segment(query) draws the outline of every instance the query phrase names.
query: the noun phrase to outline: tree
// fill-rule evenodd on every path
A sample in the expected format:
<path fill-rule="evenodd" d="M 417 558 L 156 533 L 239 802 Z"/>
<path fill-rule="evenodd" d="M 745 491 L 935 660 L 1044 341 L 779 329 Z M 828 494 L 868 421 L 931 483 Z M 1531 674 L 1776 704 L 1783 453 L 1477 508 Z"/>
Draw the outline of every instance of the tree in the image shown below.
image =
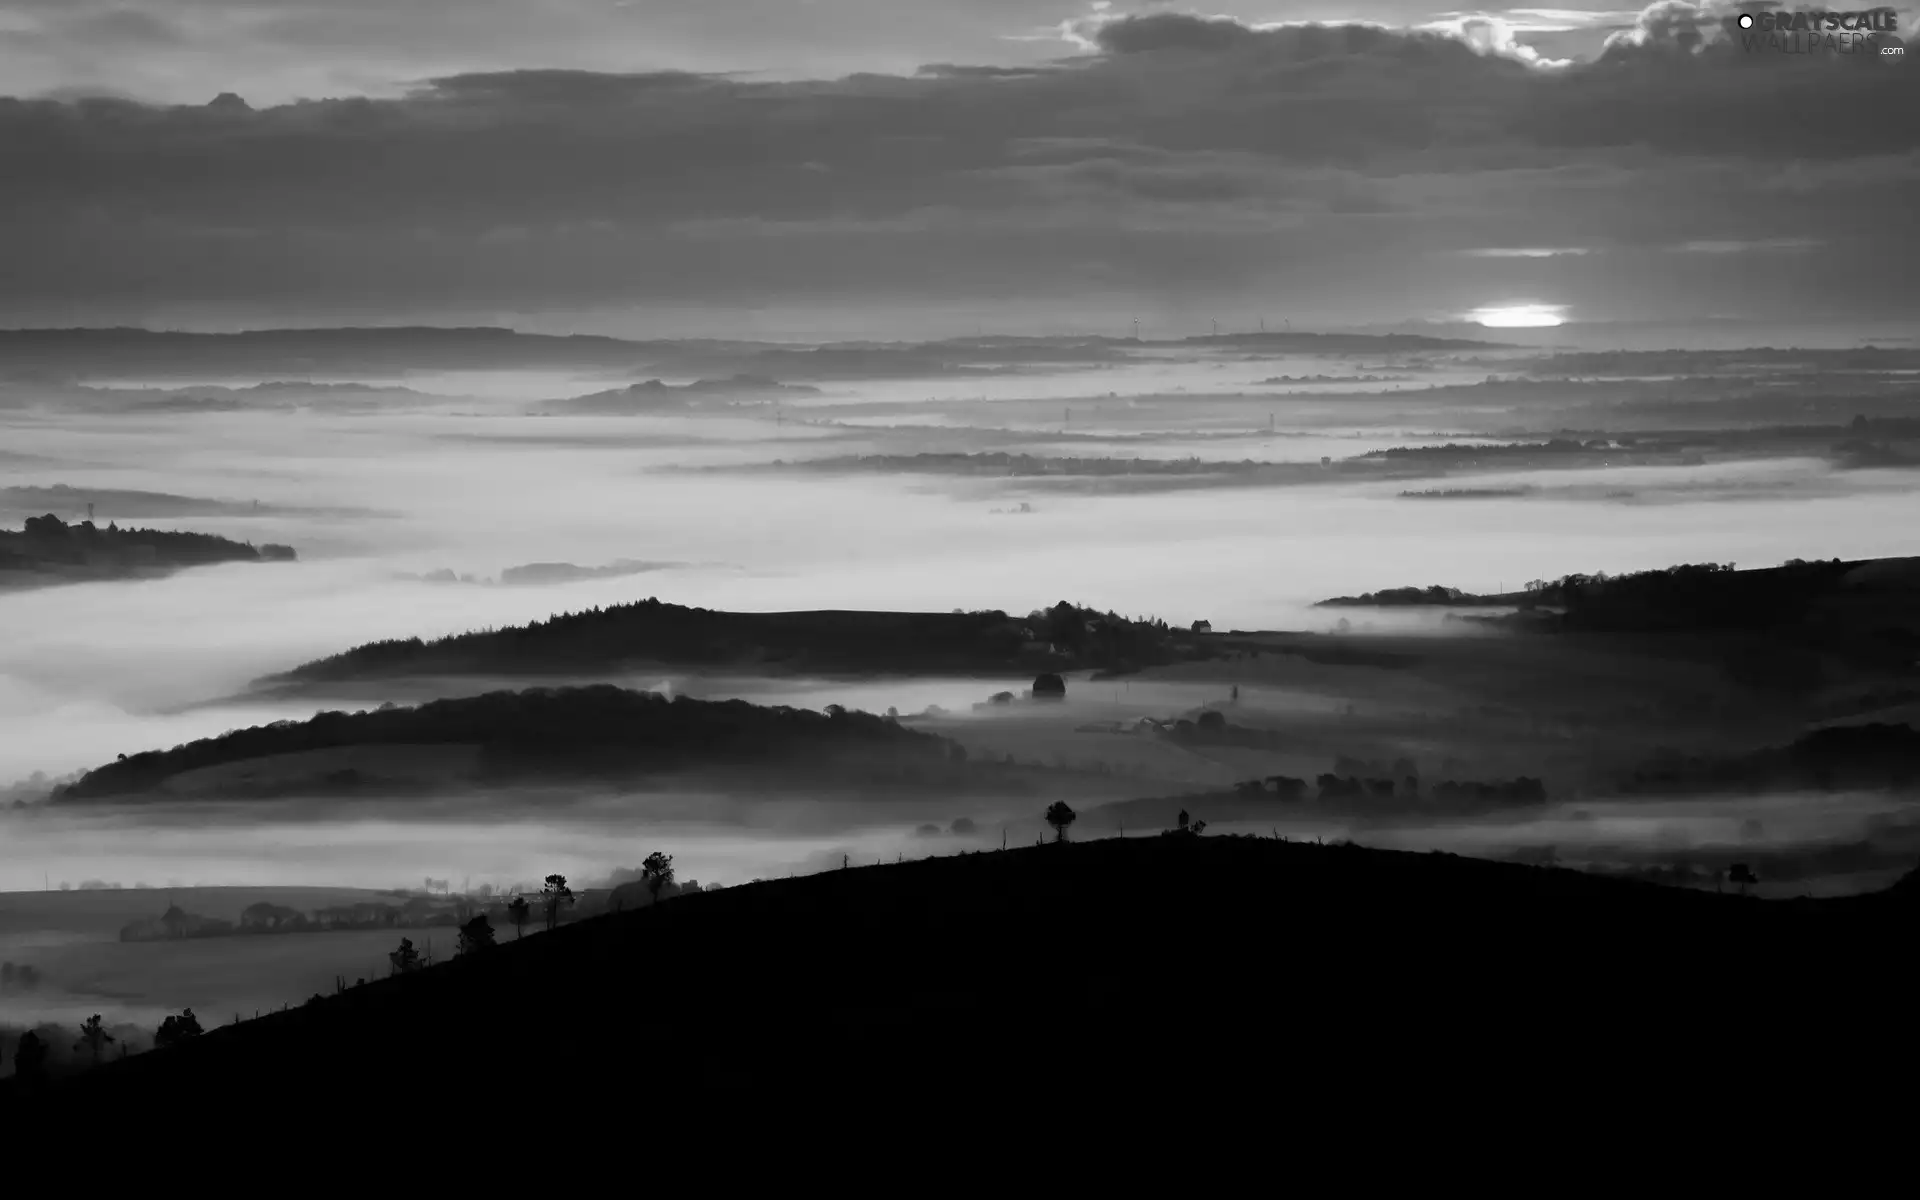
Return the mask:
<path fill-rule="evenodd" d="M 1056 801 L 1045 812 L 1045 821 L 1054 828 L 1057 842 L 1065 842 L 1067 829 L 1077 818 L 1077 813 L 1063 801 Z"/>
<path fill-rule="evenodd" d="M 407 974 L 419 969 L 422 965 L 419 953 L 414 947 L 410 939 L 403 938 L 398 948 L 389 955 L 392 973 L 397 974 Z"/>
<path fill-rule="evenodd" d="M 652 853 L 644 860 L 641 868 L 642 874 L 653 903 L 657 903 L 663 888 L 674 881 L 674 872 L 671 855 L 666 855 L 657 851 Z"/>
<path fill-rule="evenodd" d="M 15 1050 L 15 1076 L 24 1082 L 35 1084 L 44 1082 L 46 1075 L 45 1067 L 48 1051 L 46 1043 L 36 1032 L 30 1030 L 22 1034 Z"/>
<path fill-rule="evenodd" d="M 495 945 L 495 933 L 486 915 L 481 913 L 459 927 L 456 954 L 463 955 L 490 948 Z"/>
<path fill-rule="evenodd" d="M 102 1016 L 96 1013 L 80 1026 L 81 1036 L 73 1048 L 77 1051 L 84 1046 L 90 1050 L 96 1067 L 100 1061 L 105 1046 L 118 1040 L 105 1031 Z"/>
<path fill-rule="evenodd" d="M 1058 674 L 1045 673 L 1037 676 L 1032 686 L 1032 693 L 1035 699 L 1064 699 L 1066 695 L 1066 687 L 1063 679 Z"/>
<path fill-rule="evenodd" d="M 507 906 L 508 917 L 516 929 L 516 939 L 523 935 L 524 927 L 530 917 L 530 905 L 524 896 L 516 896 Z"/>
<path fill-rule="evenodd" d="M 164 1019 L 155 1035 L 155 1047 L 163 1048 L 178 1044 L 188 1038 L 201 1035 L 203 1030 L 192 1010 L 188 1008 L 178 1015 L 170 1015 Z"/>
<path fill-rule="evenodd" d="M 1733 863 L 1728 870 L 1728 880 L 1738 885 L 1742 896 L 1747 895 L 1749 887 L 1759 881 L 1747 863 Z"/>
<path fill-rule="evenodd" d="M 561 908 L 574 903 L 574 894 L 568 886 L 565 875 L 551 874 L 545 878 L 541 893 L 543 899 L 546 927 L 549 931 L 557 927 Z"/>

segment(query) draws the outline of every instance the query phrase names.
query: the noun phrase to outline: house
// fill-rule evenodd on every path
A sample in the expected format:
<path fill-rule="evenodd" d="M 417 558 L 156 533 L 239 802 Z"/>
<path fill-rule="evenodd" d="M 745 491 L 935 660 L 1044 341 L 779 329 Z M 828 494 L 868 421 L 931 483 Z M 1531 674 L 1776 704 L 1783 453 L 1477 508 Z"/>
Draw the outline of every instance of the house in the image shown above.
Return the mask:
<path fill-rule="evenodd" d="M 1211 622 L 1204 620 L 1194 621 L 1192 628 L 1192 632 L 1196 634 L 1210 634 L 1212 630 Z"/>

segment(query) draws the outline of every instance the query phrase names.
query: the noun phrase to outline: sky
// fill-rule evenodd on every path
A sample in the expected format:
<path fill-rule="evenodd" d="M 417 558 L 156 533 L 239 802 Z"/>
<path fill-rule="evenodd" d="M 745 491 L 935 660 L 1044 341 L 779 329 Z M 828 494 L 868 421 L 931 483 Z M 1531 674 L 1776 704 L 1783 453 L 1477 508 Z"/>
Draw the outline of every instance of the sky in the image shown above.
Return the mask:
<path fill-rule="evenodd" d="M 1575 322 L 1731 318 L 1837 327 L 1920 317 L 1913 214 L 1920 213 L 1920 64 L 1861 56 L 1749 53 L 1727 29 L 1731 7 L 1452 10 L 1415 2 L 1180 5 L 993 0 L 0 0 L 0 257 L 0 325 L 130 324 L 212 329 L 291 324 L 477 322 L 634 335 L 830 336 L 1127 330 L 1129 320 L 1192 333 L 1218 315 L 1321 326 L 1453 319 L 1478 309 L 1534 305 Z"/>

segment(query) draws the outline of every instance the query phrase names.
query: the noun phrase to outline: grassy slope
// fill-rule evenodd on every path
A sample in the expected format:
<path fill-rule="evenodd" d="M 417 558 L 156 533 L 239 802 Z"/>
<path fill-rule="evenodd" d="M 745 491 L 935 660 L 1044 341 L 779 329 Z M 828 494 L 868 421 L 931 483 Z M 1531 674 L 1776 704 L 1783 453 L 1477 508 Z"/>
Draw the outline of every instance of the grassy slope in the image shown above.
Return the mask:
<path fill-rule="evenodd" d="M 1767 903 L 1468 859 L 1243 839 L 1151 838 L 1020 849 L 759 883 L 591 920 L 403 979 L 381 981 L 305 1008 L 218 1030 L 182 1049 L 132 1058 L 71 1081 L 35 1110 L 53 1118 L 83 1110 L 100 1120 L 240 1096 L 284 1114 L 400 1079 L 433 1080 L 446 1095 L 549 1096 L 641 1106 L 648 1095 L 674 1098 L 652 1120 L 712 1110 L 689 1099 L 930 1106 L 1001 1103 L 1037 1086 L 1061 1106 L 1096 1097 L 1135 1097 L 1140 1108 L 1303 1086 L 1308 1069 L 1373 1090 L 1399 1087 L 1377 1064 L 1413 1073 L 1438 1058 L 1494 1082 L 1505 1068 L 1537 1081 L 1598 1078 L 1636 1069 L 1710 1080 L 1719 1066 L 1760 1054 L 1776 1070 L 1816 1033 L 1823 1053 L 1912 1053 L 1910 1022 L 1891 1023 L 1915 906 L 1911 885 L 1860 900 Z"/>

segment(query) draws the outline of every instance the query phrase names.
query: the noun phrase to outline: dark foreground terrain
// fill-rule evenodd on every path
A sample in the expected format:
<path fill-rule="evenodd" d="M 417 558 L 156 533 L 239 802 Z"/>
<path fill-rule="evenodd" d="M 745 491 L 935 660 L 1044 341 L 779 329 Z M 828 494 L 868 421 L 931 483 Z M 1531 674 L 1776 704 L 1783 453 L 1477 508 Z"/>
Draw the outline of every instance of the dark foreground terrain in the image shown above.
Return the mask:
<path fill-rule="evenodd" d="M 1916 877 L 1878 896 L 1826 901 L 1760 901 L 1461 858 L 1237 838 L 1168 836 L 1029 847 L 752 884 L 587 920 L 421 970 L 115 1062 L 25 1096 L 8 1080 L 0 1107 L 55 1120 L 145 1121 L 162 1112 L 271 1112 L 276 1121 L 335 1120 L 371 1097 L 442 1096 L 448 1104 L 511 1102 L 560 1121 L 625 1114 L 638 1134 L 695 1121 L 708 1129 L 879 1110 L 918 1120 L 968 1115 L 985 1129 L 1014 1104 L 1077 1112 L 1093 1100 L 1135 1111 L 1158 1127 L 1213 1113 L 1343 1108 L 1355 1123 L 1405 1119 L 1440 1095 L 1500 1106 L 1578 1095 L 1756 1104 L 1767 1093 L 1808 1101 L 1804 1078 L 1897 1081 L 1910 1069 L 1916 1038 L 1909 983 Z M 928 1125 L 930 1139 L 961 1127 Z"/>

